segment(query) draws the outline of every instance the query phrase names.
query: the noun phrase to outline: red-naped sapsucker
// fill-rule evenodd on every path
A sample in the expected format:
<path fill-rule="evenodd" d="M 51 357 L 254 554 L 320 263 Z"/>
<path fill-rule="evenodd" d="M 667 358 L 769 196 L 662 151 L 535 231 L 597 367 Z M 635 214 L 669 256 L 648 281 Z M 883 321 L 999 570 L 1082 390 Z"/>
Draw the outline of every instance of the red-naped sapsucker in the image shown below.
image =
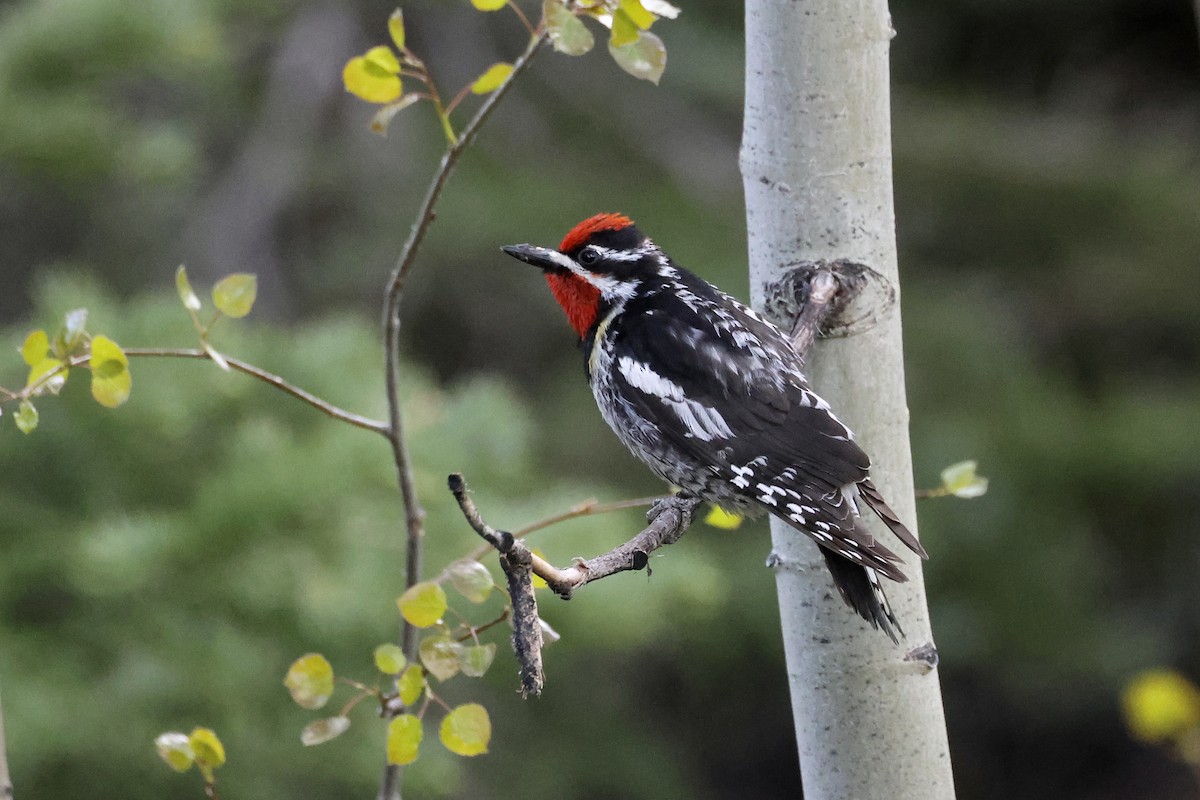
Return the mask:
<path fill-rule="evenodd" d="M 817 542 L 843 600 L 866 620 L 895 640 L 899 625 L 885 597 L 878 576 L 904 582 L 897 555 L 875 539 L 859 518 L 859 503 L 873 510 L 904 545 L 924 559 L 927 552 L 884 501 L 869 477 L 870 460 L 826 402 L 810 389 L 788 336 L 752 310 L 675 263 L 624 215 L 600 214 L 575 225 L 556 249 L 522 244 L 502 248 L 507 254 L 541 268 L 554 296 L 581 340 L 587 376 L 601 413 L 623 443 L 659 477 L 680 487 L 683 494 L 701 497 L 738 513 L 770 512 Z"/>

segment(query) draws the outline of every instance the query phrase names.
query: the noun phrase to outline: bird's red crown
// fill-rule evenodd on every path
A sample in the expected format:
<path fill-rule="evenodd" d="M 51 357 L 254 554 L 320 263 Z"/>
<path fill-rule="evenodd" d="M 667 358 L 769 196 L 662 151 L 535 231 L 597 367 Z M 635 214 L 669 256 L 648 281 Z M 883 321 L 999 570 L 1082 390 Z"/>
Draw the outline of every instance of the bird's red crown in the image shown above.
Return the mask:
<path fill-rule="evenodd" d="M 570 230 L 563 239 L 559 247 L 560 252 L 567 253 L 582 247 L 590 237 L 599 232 L 621 230 L 634 224 L 627 216 L 617 213 L 601 213 L 593 216 L 579 223 Z"/>

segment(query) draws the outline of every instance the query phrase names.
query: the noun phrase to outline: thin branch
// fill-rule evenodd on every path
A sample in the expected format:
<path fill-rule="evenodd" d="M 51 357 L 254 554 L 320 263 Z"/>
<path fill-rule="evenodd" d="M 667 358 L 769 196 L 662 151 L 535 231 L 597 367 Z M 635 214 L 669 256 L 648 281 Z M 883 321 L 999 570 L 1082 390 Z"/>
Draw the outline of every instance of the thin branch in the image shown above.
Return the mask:
<path fill-rule="evenodd" d="M 399 356 L 400 306 L 408 275 L 415 261 L 416 255 L 434 219 L 434 211 L 445 184 L 465 149 L 472 143 L 480 128 L 515 81 L 527 68 L 546 38 L 544 34 L 533 39 L 514 65 L 513 71 L 502 85 L 486 98 L 453 145 L 448 148 L 428 188 L 408 238 L 399 254 L 388 283 L 384 307 L 386 392 L 389 412 L 387 437 L 391 443 L 399 486 L 406 512 L 407 549 L 406 558 L 406 586 L 415 585 L 421 577 L 425 513 L 417 496 L 403 425 L 399 394 Z M 402 648 L 411 659 L 416 657 L 416 629 L 406 623 L 402 635 Z"/>

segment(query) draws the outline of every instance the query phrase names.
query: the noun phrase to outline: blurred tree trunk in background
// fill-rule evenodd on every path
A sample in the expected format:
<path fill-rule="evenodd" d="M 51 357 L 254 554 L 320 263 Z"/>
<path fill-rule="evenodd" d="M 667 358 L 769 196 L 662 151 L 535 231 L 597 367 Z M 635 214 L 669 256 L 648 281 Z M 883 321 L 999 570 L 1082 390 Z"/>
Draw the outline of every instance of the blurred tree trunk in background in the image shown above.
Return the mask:
<path fill-rule="evenodd" d="M 762 309 L 766 288 L 797 261 L 844 258 L 867 264 L 898 286 L 893 207 L 888 52 L 893 33 L 886 0 L 812 0 L 803 3 L 751 0 L 746 5 L 746 90 L 742 169 L 746 196 L 752 297 Z M 805 799 L 810 800 L 952 798 L 954 794 L 938 674 L 904 658 L 909 650 L 932 642 L 919 561 L 910 555 L 904 568 L 911 581 L 884 587 L 907 635 L 899 647 L 869 627 L 837 597 L 816 544 L 774 519 L 771 538 L 778 557 L 777 584 Z M 874 462 L 873 479 L 900 517 L 915 531 L 915 510 L 904 383 L 899 306 L 894 305 L 868 331 L 825 342 L 814 350 L 806 369 L 814 387 L 854 431 Z M 883 525 L 870 518 L 871 527 L 891 548 L 895 544 Z"/>

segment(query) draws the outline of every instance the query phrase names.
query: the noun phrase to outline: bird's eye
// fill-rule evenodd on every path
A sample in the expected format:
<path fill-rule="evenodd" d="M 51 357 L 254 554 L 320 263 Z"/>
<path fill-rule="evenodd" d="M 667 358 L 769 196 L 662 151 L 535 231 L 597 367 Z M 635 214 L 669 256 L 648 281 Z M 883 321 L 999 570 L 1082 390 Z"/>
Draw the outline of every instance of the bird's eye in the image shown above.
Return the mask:
<path fill-rule="evenodd" d="M 597 262 L 601 256 L 599 252 L 595 247 L 589 246 L 583 249 L 579 254 L 578 259 L 581 264 L 586 265 L 591 265 Z"/>

